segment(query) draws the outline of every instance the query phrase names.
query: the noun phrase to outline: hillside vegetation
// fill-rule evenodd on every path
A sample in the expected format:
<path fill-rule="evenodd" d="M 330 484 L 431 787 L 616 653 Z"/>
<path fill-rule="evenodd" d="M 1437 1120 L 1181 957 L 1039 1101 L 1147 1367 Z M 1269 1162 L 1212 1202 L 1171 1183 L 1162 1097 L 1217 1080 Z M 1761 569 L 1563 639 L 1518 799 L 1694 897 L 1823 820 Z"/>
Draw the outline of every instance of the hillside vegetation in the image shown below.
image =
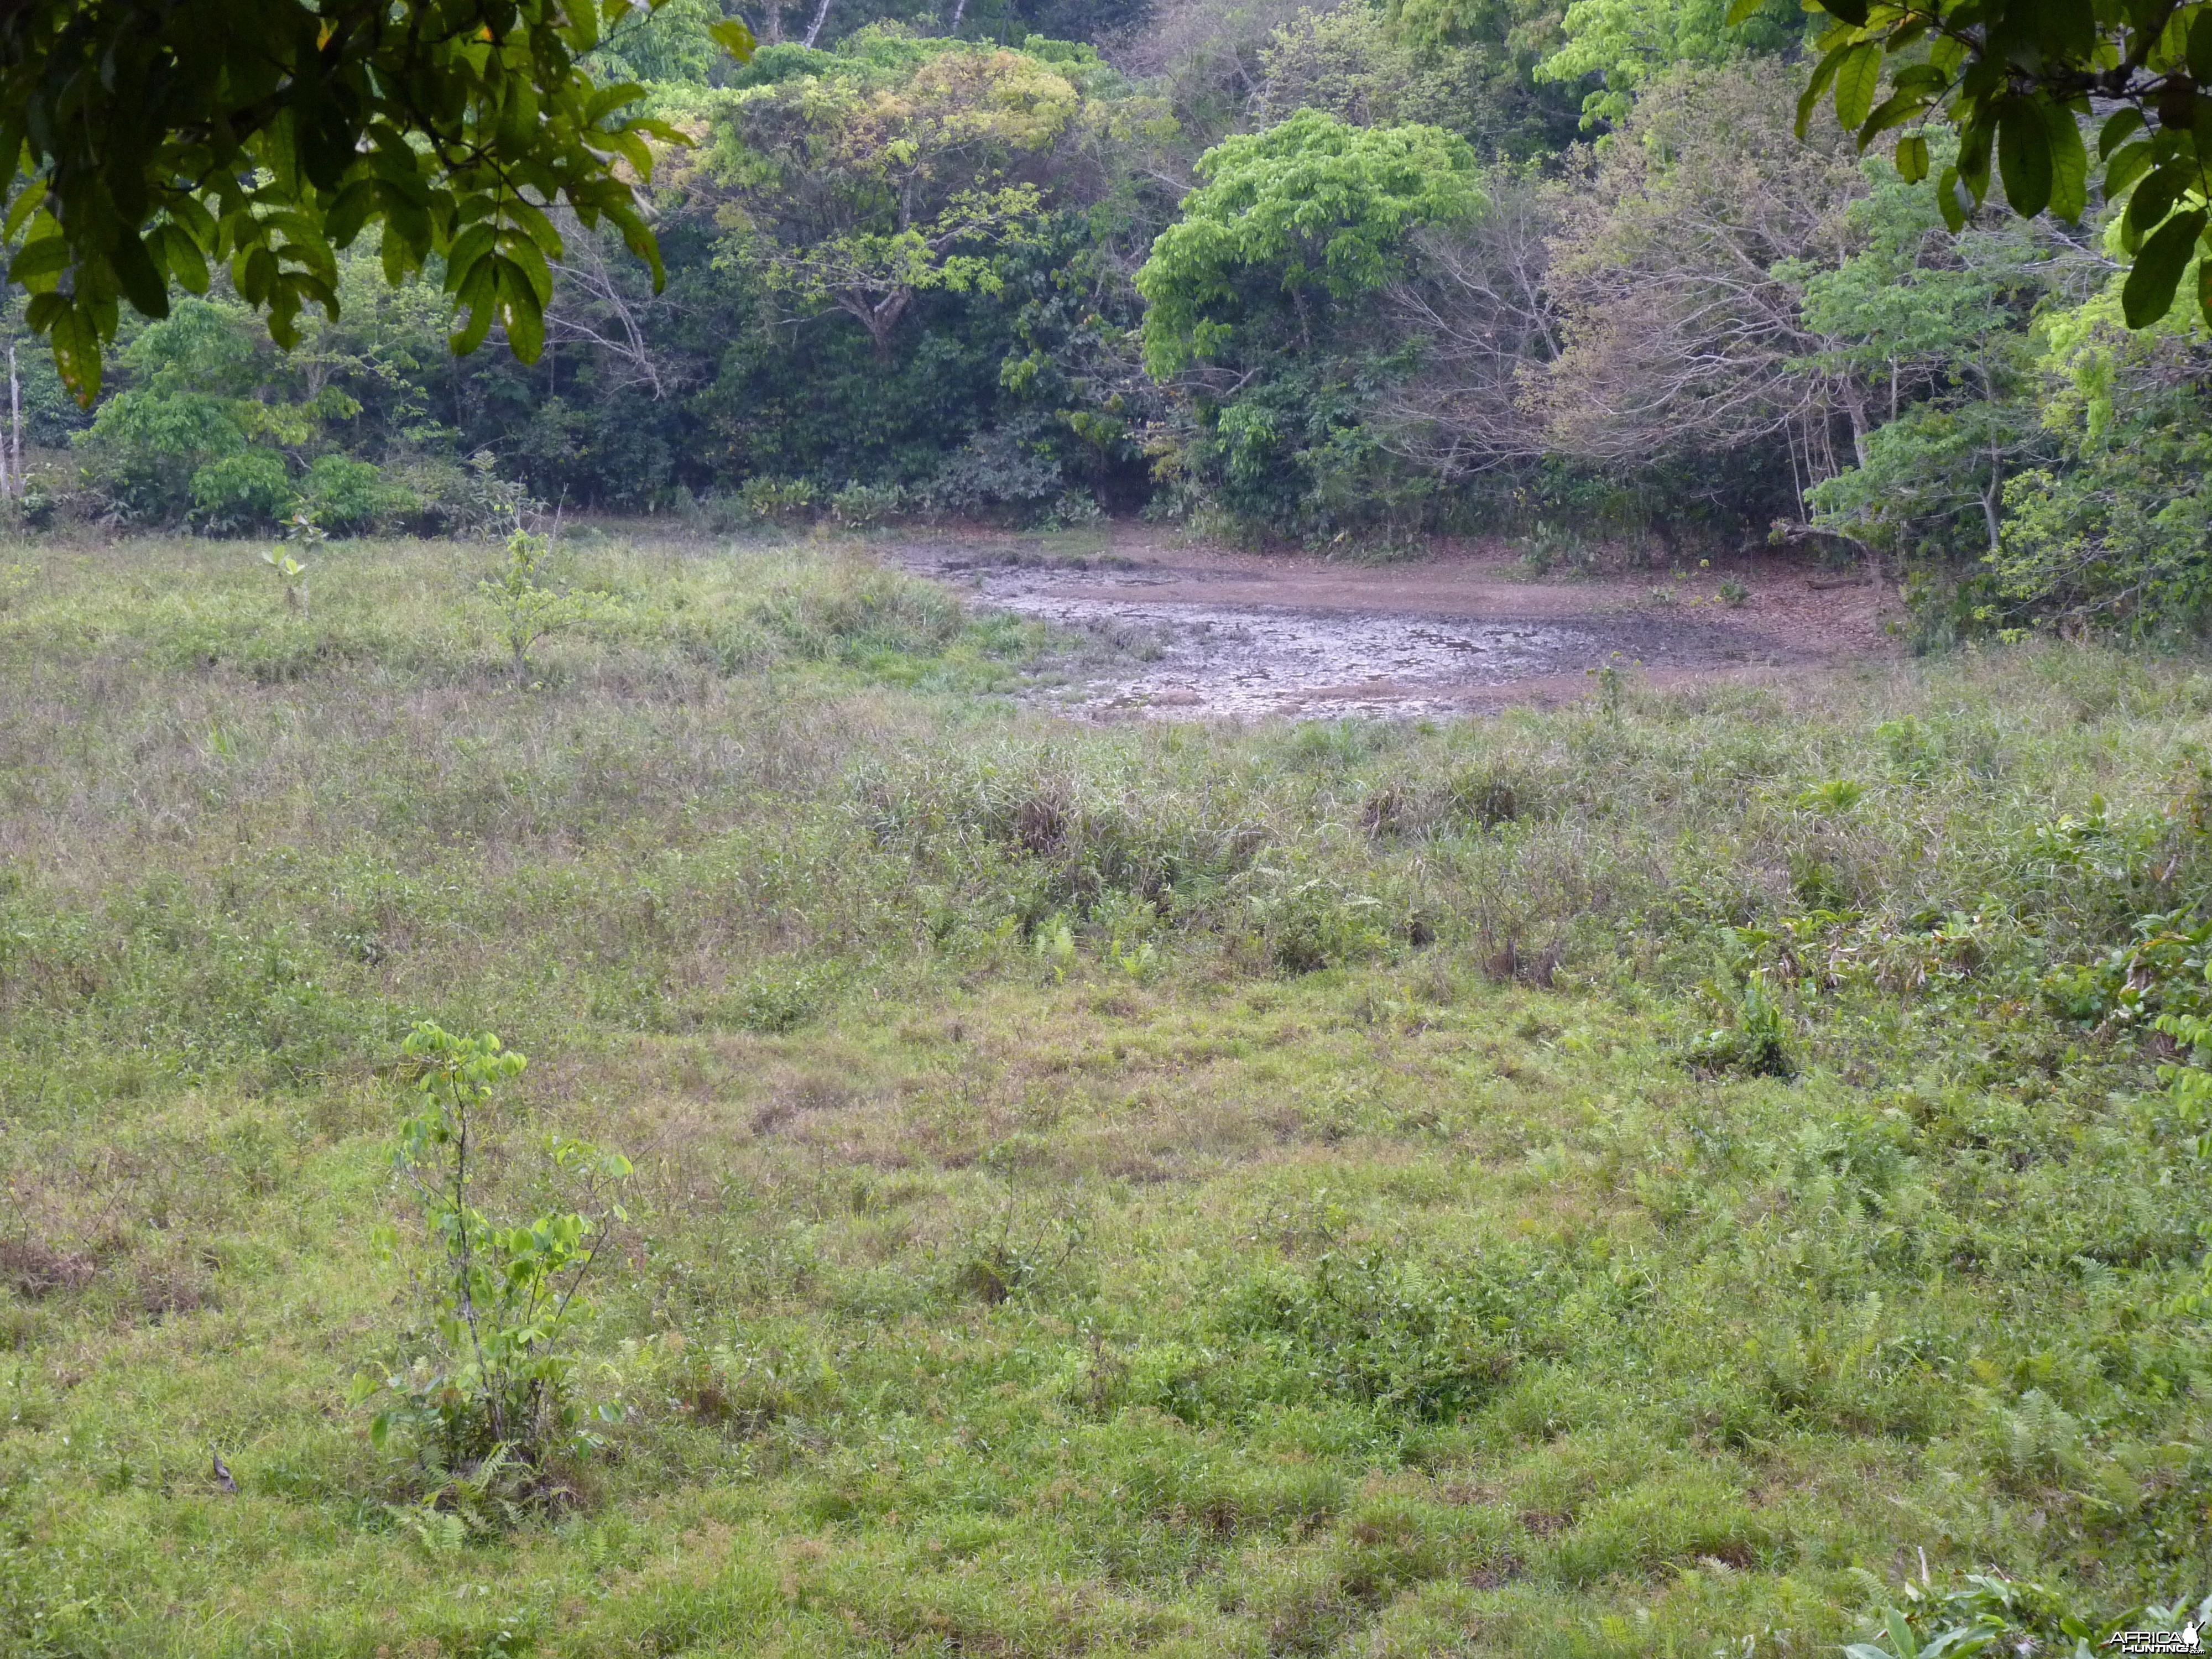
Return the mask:
<path fill-rule="evenodd" d="M 544 556 L 521 653 L 502 551 L 482 543 L 334 544 L 300 582 L 217 543 L 17 549 L 0 615 L 0 1648 L 26 1655 L 1829 1655 L 1914 1589 L 1991 1570 L 2025 1582 L 2020 1626 L 2054 1639 L 2061 1605 L 2110 1615 L 2212 1586 L 2204 1102 L 2187 1018 L 2204 1011 L 2212 675 L 2195 662 L 2035 643 L 1772 686 L 1658 694 L 1617 677 L 1583 706 L 1447 725 L 1077 728 L 1011 696 L 1066 645 L 884 568 L 860 539 L 635 539 L 595 533 Z M 472 1201 L 504 1226 L 574 1211 L 604 1218 L 604 1247 L 561 1333 L 567 1425 L 529 1467 L 450 1466 L 392 1401 L 441 1360 L 440 1238 L 393 1157 L 427 1063 L 402 1046 L 422 1020 L 526 1054 L 479 1116 Z"/>

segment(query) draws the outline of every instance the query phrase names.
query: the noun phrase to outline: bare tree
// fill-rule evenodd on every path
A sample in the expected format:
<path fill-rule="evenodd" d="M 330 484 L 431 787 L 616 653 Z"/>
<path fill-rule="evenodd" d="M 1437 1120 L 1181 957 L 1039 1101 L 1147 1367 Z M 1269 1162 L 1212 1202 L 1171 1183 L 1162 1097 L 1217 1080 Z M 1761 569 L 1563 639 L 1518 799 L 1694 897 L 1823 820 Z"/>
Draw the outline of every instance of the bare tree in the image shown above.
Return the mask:
<path fill-rule="evenodd" d="M 1572 205 L 1567 185 L 1499 173 L 1489 181 L 1490 204 L 1466 227 L 1430 228 L 1417 234 L 1412 272 L 1386 290 L 1387 307 L 1396 327 L 1419 343 L 1420 363 L 1410 379 L 1383 393 L 1376 413 L 1385 441 L 1395 451 L 1453 477 L 1539 458 L 1548 447 L 1544 418 L 1528 398 L 1529 381 L 1560 355 L 1562 324 L 1547 289 L 1550 240 Z"/>
<path fill-rule="evenodd" d="M 1144 27 L 1109 47 L 1109 59 L 1127 75 L 1158 85 L 1186 128 L 1195 133 L 1241 128 L 1251 124 L 1266 97 L 1268 52 L 1280 32 L 1299 21 L 1332 9 L 1331 0 L 1157 0 Z M 1184 170 L 1155 165 L 1147 168 L 1160 180 L 1181 190 L 1192 183 L 1188 167 L 1195 152 L 1162 146 L 1156 161 L 1170 162 L 1179 155 Z"/>
<path fill-rule="evenodd" d="M 1547 285 L 1562 322 L 1558 358 L 1530 382 L 1532 400 L 1557 451 L 1593 464 L 1616 467 L 1779 440 L 1789 451 L 1800 492 L 1838 470 L 1838 437 L 1862 461 L 1869 426 L 1867 384 L 1845 368 L 1802 317 L 1801 270 L 1838 262 L 1850 251 L 1850 204 L 1868 191 L 1866 178 L 1832 121 L 1801 143 L 1790 129 L 1792 70 L 1777 64 L 1676 74 L 1647 89 L 1626 129 L 1597 157 L 1551 246 Z"/>
<path fill-rule="evenodd" d="M 610 369 L 614 384 L 643 386 L 657 401 L 671 393 L 671 366 L 651 343 L 646 327 L 650 313 L 670 301 L 637 284 L 629 265 L 611 258 L 604 239 L 570 220 L 561 226 L 566 252 L 556 267 L 556 295 L 545 314 L 547 343 L 574 343 L 592 349 Z"/>

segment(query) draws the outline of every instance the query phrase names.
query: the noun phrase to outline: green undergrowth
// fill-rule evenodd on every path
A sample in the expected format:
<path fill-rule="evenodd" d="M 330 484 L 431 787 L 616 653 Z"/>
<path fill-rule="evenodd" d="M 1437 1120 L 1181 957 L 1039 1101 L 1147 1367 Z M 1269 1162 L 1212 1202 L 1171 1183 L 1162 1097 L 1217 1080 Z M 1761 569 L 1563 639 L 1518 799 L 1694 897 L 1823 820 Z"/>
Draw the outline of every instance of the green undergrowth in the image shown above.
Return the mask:
<path fill-rule="evenodd" d="M 2046 647 L 1755 690 L 1720 686 L 1454 725 L 1076 728 L 1000 694 L 1050 643 L 842 550 L 647 544 L 561 553 L 562 584 L 603 595 L 514 681 L 476 586 L 495 556 L 478 544 L 359 546 L 319 553 L 303 610 L 236 550 L 155 543 L 41 552 L 0 620 L 0 1648 L 28 1655 L 1832 1655 L 1917 1583 L 1994 1570 L 2106 1613 L 2212 1589 L 2203 1095 L 2160 1083 L 2181 1054 L 2155 1022 L 2205 1009 L 2209 675 L 2196 664 Z M 356 1374 L 404 1376 L 430 1340 L 432 1248 L 390 1158 L 409 1094 L 400 1042 L 417 1021 L 496 1032 L 532 1059 L 489 1129 L 477 1201 L 495 1216 L 572 1208 L 544 1142 L 588 1139 L 635 1166 L 578 1320 L 573 1384 L 605 1426 L 518 1504 L 462 1504 L 347 1400 Z"/>

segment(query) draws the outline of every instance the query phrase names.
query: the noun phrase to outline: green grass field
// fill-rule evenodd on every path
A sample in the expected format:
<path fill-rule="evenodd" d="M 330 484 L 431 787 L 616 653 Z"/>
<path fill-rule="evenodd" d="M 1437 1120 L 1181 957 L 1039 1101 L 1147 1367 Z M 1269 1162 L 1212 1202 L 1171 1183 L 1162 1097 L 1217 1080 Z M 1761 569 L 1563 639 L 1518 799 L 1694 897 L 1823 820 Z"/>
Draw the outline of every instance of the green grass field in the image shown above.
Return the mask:
<path fill-rule="evenodd" d="M 2192 660 L 2032 647 L 1760 690 L 1719 689 L 1448 725 L 1075 728 L 1009 696 L 1059 643 L 871 564 L 858 544 L 686 545 L 596 536 L 556 556 L 558 580 L 606 596 L 538 647 L 520 684 L 479 582 L 499 556 L 484 544 L 336 545 L 316 556 L 304 612 L 241 546 L 155 541 L 15 549 L 0 622 L 0 1649 L 12 1655 L 1833 1655 L 1911 1583 L 1996 1570 L 2101 1613 L 2212 1589 L 2212 1214 L 2203 1132 L 2160 1086 L 2148 1016 L 2203 997 L 2212 675 Z M 496 1031 L 532 1061 L 500 1109 L 478 1201 L 518 1220 L 563 1200 L 544 1137 L 586 1134 L 635 1164 L 574 1340 L 574 1394 L 613 1419 L 506 1507 L 457 1510 L 401 1437 L 377 1448 L 349 1384 L 425 1352 L 436 1255 L 391 1154 L 410 1091 L 398 1045 L 416 1020 Z"/>

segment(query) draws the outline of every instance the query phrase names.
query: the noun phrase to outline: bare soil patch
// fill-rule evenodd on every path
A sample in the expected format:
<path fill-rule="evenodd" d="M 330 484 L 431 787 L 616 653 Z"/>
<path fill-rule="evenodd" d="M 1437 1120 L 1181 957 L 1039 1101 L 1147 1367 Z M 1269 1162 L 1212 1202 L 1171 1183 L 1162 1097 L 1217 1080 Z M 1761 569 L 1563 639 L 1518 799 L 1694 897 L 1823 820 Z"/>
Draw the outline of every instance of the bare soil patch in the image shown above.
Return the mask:
<path fill-rule="evenodd" d="M 1782 557 L 1747 560 L 1736 566 L 1534 580 L 1504 544 L 1462 545 L 1418 561 L 1370 568 L 1299 556 L 1253 554 L 1178 539 L 1146 526 L 1115 524 L 1082 551 L 1060 540 L 970 532 L 902 544 L 897 555 L 911 569 L 967 587 L 977 606 L 1035 617 L 1099 638 L 1108 647 L 1048 696 L 1068 712 L 1096 719 L 1415 716 L 1555 703 L 1585 695 L 1607 665 L 1659 684 L 1764 679 L 1833 667 L 1895 651 L 1884 627 L 1893 603 L 1885 588 Z M 1750 598 L 1731 606 L 1720 595 L 1729 580 L 1750 589 Z"/>

